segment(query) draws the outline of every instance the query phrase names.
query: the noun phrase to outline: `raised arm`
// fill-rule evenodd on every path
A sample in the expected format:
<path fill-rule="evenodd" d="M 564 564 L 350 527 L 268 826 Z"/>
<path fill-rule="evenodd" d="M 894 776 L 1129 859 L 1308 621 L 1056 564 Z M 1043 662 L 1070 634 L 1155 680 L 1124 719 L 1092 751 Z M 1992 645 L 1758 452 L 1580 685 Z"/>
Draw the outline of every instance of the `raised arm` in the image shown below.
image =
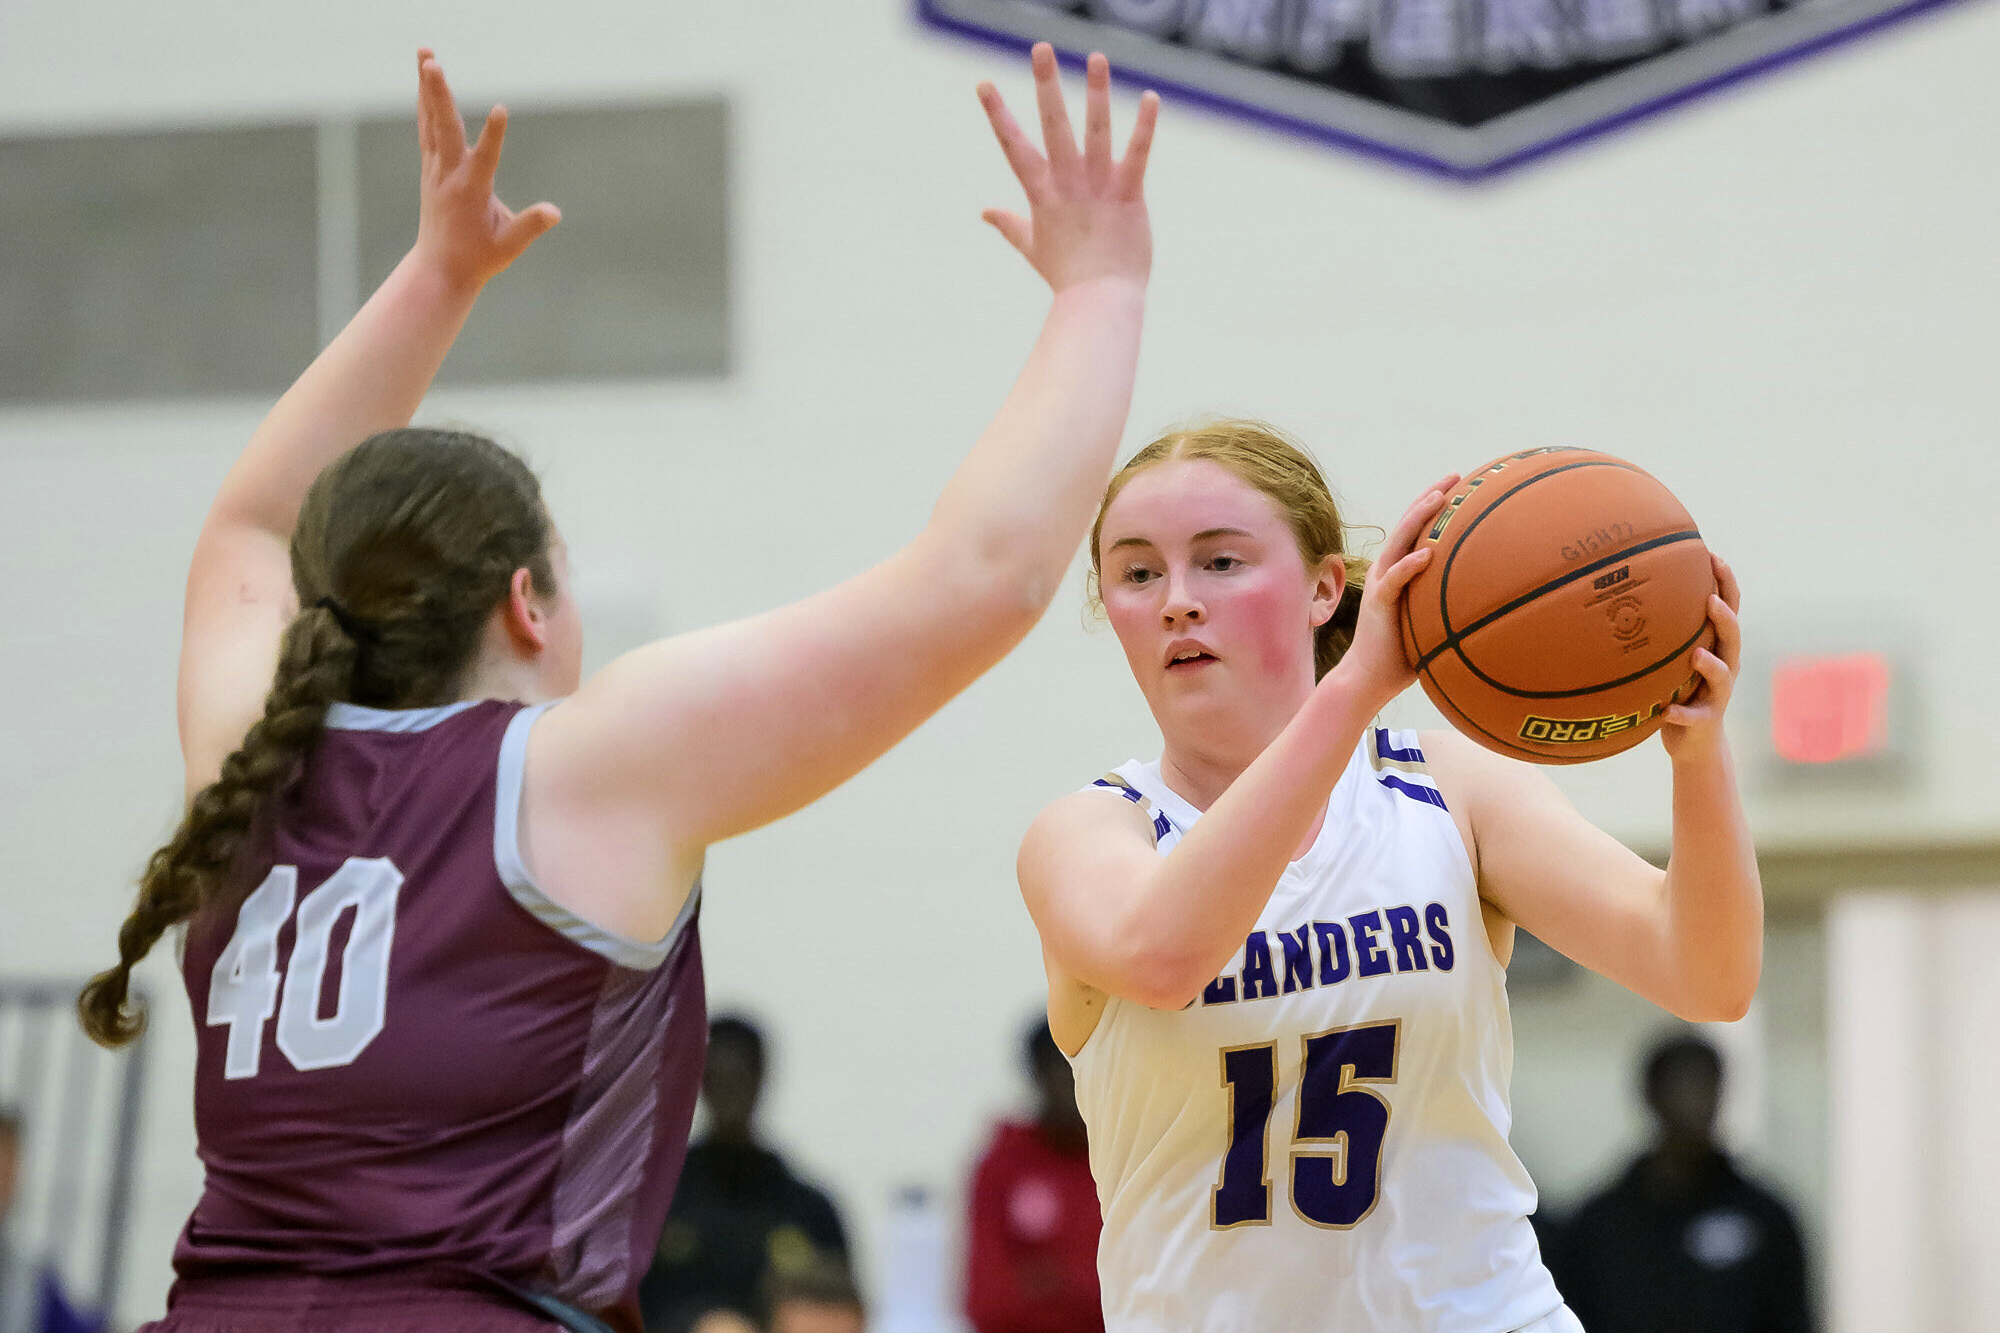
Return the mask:
<path fill-rule="evenodd" d="M 1504 915 L 1562 953 L 1689 1021 L 1732 1021 L 1747 1011 L 1760 977 L 1763 913 L 1760 876 L 1722 724 L 1740 660 L 1739 593 L 1732 571 L 1717 558 L 1715 568 L 1720 594 L 1710 598 L 1717 651 L 1697 650 L 1695 665 L 1705 684 L 1689 703 L 1668 707 L 1661 736 L 1673 769 L 1672 846 L 1667 869 L 1655 868 L 1584 819 L 1546 776 L 1451 733 L 1426 733 L 1423 747 L 1446 799 L 1464 804 L 1473 829 L 1481 895 Z"/>
<path fill-rule="evenodd" d="M 207 785 L 258 715 L 274 672 L 279 638 L 297 610 L 290 577 L 288 544 L 304 494 L 324 465 L 375 431 L 407 425 L 485 283 L 560 219 L 555 207 L 544 202 L 515 215 L 494 196 L 493 184 L 506 127 L 505 108 L 493 108 L 476 145 L 469 145 L 443 74 L 429 50 L 419 51 L 420 220 L 416 244 L 353 319 L 279 400 L 223 480 L 197 541 L 187 582 L 177 710 L 189 791 Z"/>
<path fill-rule="evenodd" d="M 1046 808 L 1025 837 L 1016 865 L 1024 898 L 1038 928 L 1051 974 L 1051 1025 L 1063 1019 L 1054 997 L 1066 985 L 1172 1010 L 1188 1004 L 1242 946 L 1298 845 L 1314 826 L 1366 728 L 1382 707 L 1416 678 L 1401 649 L 1395 618 L 1407 583 L 1429 562 L 1430 550 L 1409 549 L 1457 479 L 1451 476 L 1416 501 L 1393 530 L 1370 570 L 1353 645 L 1285 728 L 1233 782 L 1164 858 L 1156 853 L 1148 820 L 1130 802 L 1096 790 L 1073 793 Z M 1067 1042 L 1072 1050 L 1088 1028 Z"/>
<path fill-rule="evenodd" d="M 986 214 L 1054 289 L 1050 313 L 1024 370 L 996 417 L 950 481 L 922 532 L 886 561 L 821 594 L 761 616 L 645 646 L 616 660 L 535 726 L 529 746 L 526 809 L 539 872 L 548 877 L 594 863 L 597 886 L 571 884 L 570 900 L 638 933 L 684 896 L 701 848 L 801 808 L 865 767 L 1001 658 L 1032 627 L 1062 581 L 1121 437 L 1135 372 L 1151 245 L 1142 187 L 1158 100 L 1148 94 L 1125 157 L 1112 153 L 1108 66 L 1101 56 L 1090 61 L 1088 122 L 1081 152 L 1068 125 L 1052 51 L 1037 50 L 1034 69 L 1048 156 L 1035 150 L 989 85 L 980 98 L 1031 205 L 1031 215 Z M 603 887 L 649 858 L 658 866 L 624 887 Z"/>

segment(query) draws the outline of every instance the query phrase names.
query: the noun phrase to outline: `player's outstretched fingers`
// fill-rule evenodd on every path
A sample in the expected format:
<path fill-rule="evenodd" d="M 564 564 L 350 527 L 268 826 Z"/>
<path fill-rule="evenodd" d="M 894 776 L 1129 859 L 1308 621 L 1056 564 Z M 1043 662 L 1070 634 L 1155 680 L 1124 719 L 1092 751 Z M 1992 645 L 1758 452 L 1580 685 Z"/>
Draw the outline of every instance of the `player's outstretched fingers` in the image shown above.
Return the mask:
<path fill-rule="evenodd" d="M 1122 199 L 1135 200 L 1143 198 L 1143 186 L 1156 129 L 1160 102 L 1159 94 L 1149 90 L 1141 95 L 1138 117 L 1124 157 L 1118 166 L 1119 192 Z"/>
<path fill-rule="evenodd" d="M 505 225 L 495 242 L 509 264 L 531 244 L 561 221 L 561 212 L 554 204 L 542 201 L 523 211 Z"/>
<path fill-rule="evenodd" d="M 988 82 L 978 85 L 978 95 L 991 127 L 1009 165 L 1033 204 L 1047 196 L 1049 177 L 1049 164 L 1021 129 L 994 85 Z"/>
<path fill-rule="evenodd" d="M 441 170 L 447 172 L 455 168 L 467 150 L 463 123 L 441 67 L 433 57 L 424 65 L 420 88 L 420 112 L 428 121 L 430 133 L 430 149 Z"/>
<path fill-rule="evenodd" d="M 472 149 L 473 183 L 475 188 L 490 189 L 496 174 L 504 143 L 509 117 L 505 105 L 495 105 L 489 112 L 478 139 Z"/>
<path fill-rule="evenodd" d="M 1033 68 L 1044 142 L 1043 149 L 1052 170 L 1060 176 L 1073 170 L 1080 161 L 1061 86 L 1058 63 L 1052 47 L 1047 43 L 1039 43 L 1033 49 Z"/>
<path fill-rule="evenodd" d="M 1093 183 L 1109 178 L 1113 163 L 1109 60 L 1101 53 L 1092 53 L 1088 59 L 1086 85 L 1085 162 Z"/>
<path fill-rule="evenodd" d="M 982 220 L 993 227 L 1020 253 L 1032 262 L 1032 224 L 1014 213 L 999 209 L 987 209 L 982 212 Z"/>
<path fill-rule="evenodd" d="M 419 84 L 417 102 L 417 117 L 420 154 L 427 156 L 434 152 L 434 129 L 429 111 L 424 87 L 426 80 L 426 65 L 434 59 L 433 52 L 428 48 L 419 48 L 417 56 Z"/>

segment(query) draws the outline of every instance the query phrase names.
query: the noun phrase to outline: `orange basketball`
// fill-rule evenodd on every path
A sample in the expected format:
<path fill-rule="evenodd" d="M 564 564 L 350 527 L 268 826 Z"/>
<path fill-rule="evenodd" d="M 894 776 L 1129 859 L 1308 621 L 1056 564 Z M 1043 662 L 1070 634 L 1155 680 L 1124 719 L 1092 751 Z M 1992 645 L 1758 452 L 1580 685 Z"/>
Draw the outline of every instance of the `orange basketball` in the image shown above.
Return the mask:
<path fill-rule="evenodd" d="M 1706 601 L 1716 587 L 1708 552 L 1689 513 L 1664 485 L 1638 467 L 1604 453 L 1556 446 L 1505 456 L 1464 477 L 1415 547 L 1435 547 L 1431 562 L 1410 584 L 1403 611 L 1403 644 L 1428 696 L 1464 735 L 1497 752 L 1547 765 L 1583 762 L 1627 750 L 1657 730 L 1665 706 L 1689 697 L 1701 681 L 1691 665 L 1695 648 L 1713 646 Z"/>

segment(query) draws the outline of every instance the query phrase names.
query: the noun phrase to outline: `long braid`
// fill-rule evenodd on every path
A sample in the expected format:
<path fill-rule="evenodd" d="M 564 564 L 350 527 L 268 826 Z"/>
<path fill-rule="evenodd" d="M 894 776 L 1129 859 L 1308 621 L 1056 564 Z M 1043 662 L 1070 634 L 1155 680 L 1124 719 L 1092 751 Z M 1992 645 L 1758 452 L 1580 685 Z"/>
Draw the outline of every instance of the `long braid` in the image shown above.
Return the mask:
<path fill-rule="evenodd" d="M 326 468 L 305 496 L 290 545 L 293 585 L 303 609 L 282 635 L 279 664 L 262 716 L 223 764 L 218 779 L 196 794 L 172 839 L 149 858 L 136 905 L 119 932 L 119 964 L 95 977 L 79 995 L 78 1010 L 85 1032 L 105 1046 L 124 1045 L 144 1030 L 144 1014 L 128 1010 L 130 972 L 169 928 L 244 892 L 283 798 L 297 781 L 323 732 L 328 705 L 341 700 L 383 708 L 426 707 L 456 698 L 477 653 L 484 626 L 507 594 L 513 572 L 524 567 L 545 597 L 557 591 L 550 555 L 551 526 L 534 475 L 520 460 L 488 439 L 460 432 L 402 429 L 373 435 Z"/>
<path fill-rule="evenodd" d="M 120 963 L 94 977 L 78 997 L 78 1012 L 87 1035 L 113 1048 L 130 1042 L 145 1029 L 145 1012 L 128 1008 L 130 973 L 167 931 L 242 885 L 232 883 L 273 804 L 296 779 L 305 757 L 322 732 L 328 705 L 347 696 L 358 648 L 327 608 L 309 605 L 282 635 L 279 666 L 261 718 L 249 729 L 240 748 L 226 758 L 217 779 L 196 794 L 172 840 L 153 853 L 142 876 L 136 905 L 121 927 L 118 938 Z"/>

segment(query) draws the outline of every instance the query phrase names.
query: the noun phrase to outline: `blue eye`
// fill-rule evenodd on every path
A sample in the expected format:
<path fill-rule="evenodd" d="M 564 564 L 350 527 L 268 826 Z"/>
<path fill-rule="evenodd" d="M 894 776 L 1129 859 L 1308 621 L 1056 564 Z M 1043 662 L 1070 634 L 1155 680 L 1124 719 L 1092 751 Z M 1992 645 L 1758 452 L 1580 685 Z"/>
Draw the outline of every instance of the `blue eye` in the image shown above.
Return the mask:
<path fill-rule="evenodd" d="M 1153 575 L 1153 571 L 1142 567 L 1133 567 L 1127 569 L 1122 576 L 1124 581 L 1137 584 L 1147 582 Z"/>
<path fill-rule="evenodd" d="M 1227 555 L 1220 555 L 1212 558 L 1209 563 L 1211 567 L 1221 571 L 1226 571 L 1243 563 L 1239 558 Z"/>

